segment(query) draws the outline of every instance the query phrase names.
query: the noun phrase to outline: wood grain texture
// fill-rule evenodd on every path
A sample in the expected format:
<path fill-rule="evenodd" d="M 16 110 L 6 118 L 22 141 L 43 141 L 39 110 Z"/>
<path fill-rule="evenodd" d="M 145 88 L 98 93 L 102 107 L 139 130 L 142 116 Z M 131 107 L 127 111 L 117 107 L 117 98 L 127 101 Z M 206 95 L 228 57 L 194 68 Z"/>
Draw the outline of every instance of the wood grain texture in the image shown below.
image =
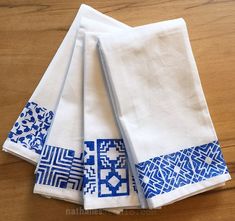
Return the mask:
<path fill-rule="evenodd" d="M 88 0 L 84 2 L 104 13 L 132 26 L 141 25 L 167 19 L 182 17 L 186 20 L 194 53 L 198 66 L 203 87 L 214 124 L 223 149 L 224 156 L 231 174 L 235 179 L 235 0 L 229 0 L 157 0 L 147 0 L 143 1 L 133 0 Z M 32 93 L 61 42 L 67 31 L 81 3 L 79 0 L 0 0 L 0 108 L 0 143 L 3 143 L 13 123 Z M 120 217 L 108 214 L 98 215 L 79 215 L 79 206 L 57 200 L 47 199 L 32 193 L 34 182 L 34 166 L 4 152 L 0 152 L 0 220 L 22 220 L 27 221 L 36 220 L 89 220 L 94 219 L 99 220 L 118 219 L 129 220 L 172 220 L 183 221 L 187 220 L 194 221 L 230 221 L 235 220 L 235 183 L 234 179 L 221 188 L 195 196 L 165 207 L 161 210 L 143 211 L 130 211 Z M 75 215 L 66 215 L 66 209 L 74 209 Z"/>

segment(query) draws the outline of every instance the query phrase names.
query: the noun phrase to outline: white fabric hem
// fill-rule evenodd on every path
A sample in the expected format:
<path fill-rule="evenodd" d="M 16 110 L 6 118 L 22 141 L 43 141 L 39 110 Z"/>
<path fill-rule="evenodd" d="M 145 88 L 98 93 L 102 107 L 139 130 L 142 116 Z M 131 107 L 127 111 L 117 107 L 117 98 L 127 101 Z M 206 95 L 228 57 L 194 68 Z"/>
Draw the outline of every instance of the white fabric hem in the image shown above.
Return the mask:
<path fill-rule="evenodd" d="M 83 205 L 82 192 L 79 192 L 81 191 L 70 189 L 64 189 L 56 187 L 39 184 L 35 184 L 34 188 L 33 193 L 42 195 L 48 198 L 53 198 L 62 200 L 73 203 Z"/>
<path fill-rule="evenodd" d="M 190 196 L 204 192 L 217 187 L 221 185 L 226 181 L 230 180 L 231 176 L 227 173 L 227 174 L 220 175 L 200 182 L 183 186 L 167 193 L 162 194 L 154 196 L 154 197 L 147 199 L 147 202 L 150 209 L 152 209 L 158 207 L 164 206 L 164 205 L 173 203 L 174 201 L 178 201 L 178 199 L 183 199 Z"/>
<path fill-rule="evenodd" d="M 3 151 L 7 152 L 18 157 L 27 161 L 32 164 L 36 165 L 40 158 L 40 155 L 36 153 L 32 150 L 26 148 L 18 143 L 14 143 L 8 139 L 4 142 L 3 147 Z"/>
<path fill-rule="evenodd" d="M 101 198 L 94 197 L 90 196 L 92 197 L 86 197 L 85 199 L 84 208 L 85 210 L 96 209 L 102 209 L 120 207 L 126 207 L 125 209 L 137 207 L 139 208 L 139 201 L 137 196 L 121 196 L 117 197 L 117 200 L 115 200 L 115 197 L 110 197 L 110 199 L 105 198 L 105 200 L 104 200 Z M 135 203 L 132 202 L 137 202 Z"/>
<path fill-rule="evenodd" d="M 51 198 L 61 200 L 68 202 L 73 203 L 80 205 L 83 205 L 83 199 L 82 192 L 78 191 L 79 190 L 67 189 L 62 189 L 55 187 L 42 185 L 40 184 L 35 184 L 34 188 L 33 193 L 38 194 L 46 198 Z M 110 208 L 108 208 L 104 210 L 106 211 L 115 214 L 119 214 L 124 210 L 121 208 L 114 208 L 116 209 Z"/>

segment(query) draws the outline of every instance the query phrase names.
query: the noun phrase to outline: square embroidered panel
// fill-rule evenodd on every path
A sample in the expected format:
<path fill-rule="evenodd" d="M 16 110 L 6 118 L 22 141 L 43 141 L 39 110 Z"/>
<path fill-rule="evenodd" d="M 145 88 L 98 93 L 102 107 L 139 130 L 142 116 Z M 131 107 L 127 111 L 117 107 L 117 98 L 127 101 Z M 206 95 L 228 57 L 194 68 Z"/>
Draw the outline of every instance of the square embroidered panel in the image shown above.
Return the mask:
<path fill-rule="evenodd" d="M 27 148 L 34 151 L 39 154 L 41 153 L 44 144 L 47 136 L 48 131 L 50 127 L 54 114 L 52 111 L 49 111 L 45 108 L 40 106 L 34 102 L 28 102 L 19 116 L 13 127 L 10 132 L 9 131 L 8 137 L 12 142 L 19 143 L 26 148 Z"/>
<path fill-rule="evenodd" d="M 42 154 L 41 159 L 38 166 L 36 177 L 36 183 L 39 184 L 48 185 L 61 188 L 66 188 L 78 190 L 82 190 L 83 170 L 83 153 L 78 156 L 75 155 L 75 151 L 67 149 L 46 145 L 44 148 Z"/>
<path fill-rule="evenodd" d="M 97 142 L 98 173 L 98 177 L 99 183 L 98 184 L 99 192 L 98 190 L 99 197 L 129 195 L 129 177 L 128 170 L 127 157 L 125 147 L 122 139 L 98 139 Z"/>
<path fill-rule="evenodd" d="M 129 182 L 129 172 L 128 167 L 127 156 L 124 144 L 122 139 L 97 139 L 97 142 L 89 141 L 85 141 L 84 162 L 85 166 L 84 179 L 84 194 L 90 193 L 91 194 L 98 190 L 98 197 L 108 197 L 129 195 L 130 191 Z M 133 187 L 135 191 L 134 179 L 133 179 Z"/>

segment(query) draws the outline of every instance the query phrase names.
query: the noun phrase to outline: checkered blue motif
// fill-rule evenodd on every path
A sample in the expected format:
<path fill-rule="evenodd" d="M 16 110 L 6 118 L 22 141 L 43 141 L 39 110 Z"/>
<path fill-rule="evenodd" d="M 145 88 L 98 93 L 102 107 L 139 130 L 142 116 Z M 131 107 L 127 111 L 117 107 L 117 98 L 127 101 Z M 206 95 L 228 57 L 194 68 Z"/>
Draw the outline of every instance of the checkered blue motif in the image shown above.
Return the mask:
<path fill-rule="evenodd" d="M 65 149 L 63 148 L 46 145 L 43 149 L 40 162 L 39 162 L 36 175 L 36 183 L 39 184 L 48 185 L 56 187 L 63 188 L 78 190 L 82 191 L 83 173 L 83 156 L 82 152 L 78 157 L 74 150 Z"/>
<path fill-rule="evenodd" d="M 84 190 L 83 188 L 84 195 L 88 194 L 92 194 L 97 192 L 98 197 L 109 197 L 122 196 L 129 195 L 130 190 L 129 183 L 129 173 L 127 160 L 127 156 L 123 141 L 122 139 L 98 139 L 95 141 L 89 141 L 85 142 L 84 155 Z M 133 183 L 134 186 L 134 180 Z"/>
<path fill-rule="evenodd" d="M 193 184 L 216 176 L 228 173 L 228 170 L 222 155 L 221 149 L 218 140 L 210 143 L 181 150 L 177 152 L 171 154 L 159 156 L 140 163 L 135 166 L 137 170 L 140 183 L 145 194 L 145 198 L 149 198 L 172 191 L 178 188 L 189 184 Z"/>
<path fill-rule="evenodd" d="M 46 139 L 49 127 L 50 127 L 54 114 L 53 112 L 48 110 L 45 108 L 40 106 L 34 102 L 28 102 L 19 116 L 13 127 L 8 135 L 8 138 L 13 142 L 21 144 L 22 146 L 31 150 L 39 154 L 41 154 L 42 149 Z"/>

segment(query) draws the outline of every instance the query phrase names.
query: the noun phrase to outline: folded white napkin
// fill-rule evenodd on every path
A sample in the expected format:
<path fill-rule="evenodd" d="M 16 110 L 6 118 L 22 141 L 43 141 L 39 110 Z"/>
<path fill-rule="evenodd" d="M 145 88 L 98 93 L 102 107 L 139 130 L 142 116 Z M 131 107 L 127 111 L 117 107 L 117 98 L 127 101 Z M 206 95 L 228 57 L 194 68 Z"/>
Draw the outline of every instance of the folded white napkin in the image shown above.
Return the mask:
<path fill-rule="evenodd" d="M 150 208 L 158 207 L 206 190 L 217 186 L 230 179 L 228 171 L 222 155 L 221 150 L 209 113 L 191 48 L 185 23 L 183 19 L 178 19 L 144 26 L 127 31 L 108 35 L 100 37 L 99 48 L 105 74 L 116 117 L 128 151 L 135 165 L 139 180 Z"/>
<path fill-rule="evenodd" d="M 83 151 L 82 147 L 83 143 L 82 132 L 82 110 L 81 106 L 82 102 L 82 67 L 81 63 L 83 46 L 81 36 L 78 36 L 76 42 L 68 74 L 58 107 L 56 113 L 46 144 L 43 148 L 40 159 L 37 165 L 36 174 L 36 183 L 34 189 L 34 193 L 36 193 L 81 204 L 82 202 L 82 193 L 83 161 Z"/>
<path fill-rule="evenodd" d="M 86 5 L 81 5 L 79 10 L 69 30 L 59 48 L 44 74 L 44 75 L 36 89 L 16 121 L 8 136 L 8 137 L 3 145 L 3 150 L 4 150 L 20 157 L 32 163 L 36 163 L 39 158 L 55 113 L 64 83 L 67 73 L 73 51 L 76 36 L 76 32 L 79 27 L 81 17 L 85 17 L 109 24 L 117 24 L 121 23 L 97 11 Z"/>
<path fill-rule="evenodd" d="M 139 206 L 139 202 L 135 187 L 133 176 L 128 165 L 128 161 L 124 144 L 115 121 L 102 73 L 97 46 L 97 37 L 98 33 L 85 33 L 84 58 L 84 138 L 85 142 L 84 149 L 84 187 L 83 191 L 84 195 L 84 208 L 87 209 L 108 208 L 115 207 L 134 207 Z M 118 30 L 112 27 L 106 26 L 106 30 L 104 26 L 99 28 L 100 32 L 114 32 Z M 97 28 L 99 25 L 97 22 Z"/>
<path fill-rule="evenodd" d="M 117 26 L 126 27 L 124 24 L 113 22 L 114 20 L 107 17 L 99 23 L 96 21 L 82 17 L 74 51 L 66 80 L 54 119 L 48 138 L 42 152 L 36 171 L 36 183 L 34 188 L 34 192 L 45 196 L 64 200 L 80 204 L 83 202 L 82 191 L 83 165 L 83 113 L 83 61 L 83 32 L 86 30 L 102 30 L 103 26 L 107 29 Z M 122 211 L 118 207 L 117 209 L 108 211 L 116 213 Z M 106 27 L 105 23 L 109 24 Z"/>

